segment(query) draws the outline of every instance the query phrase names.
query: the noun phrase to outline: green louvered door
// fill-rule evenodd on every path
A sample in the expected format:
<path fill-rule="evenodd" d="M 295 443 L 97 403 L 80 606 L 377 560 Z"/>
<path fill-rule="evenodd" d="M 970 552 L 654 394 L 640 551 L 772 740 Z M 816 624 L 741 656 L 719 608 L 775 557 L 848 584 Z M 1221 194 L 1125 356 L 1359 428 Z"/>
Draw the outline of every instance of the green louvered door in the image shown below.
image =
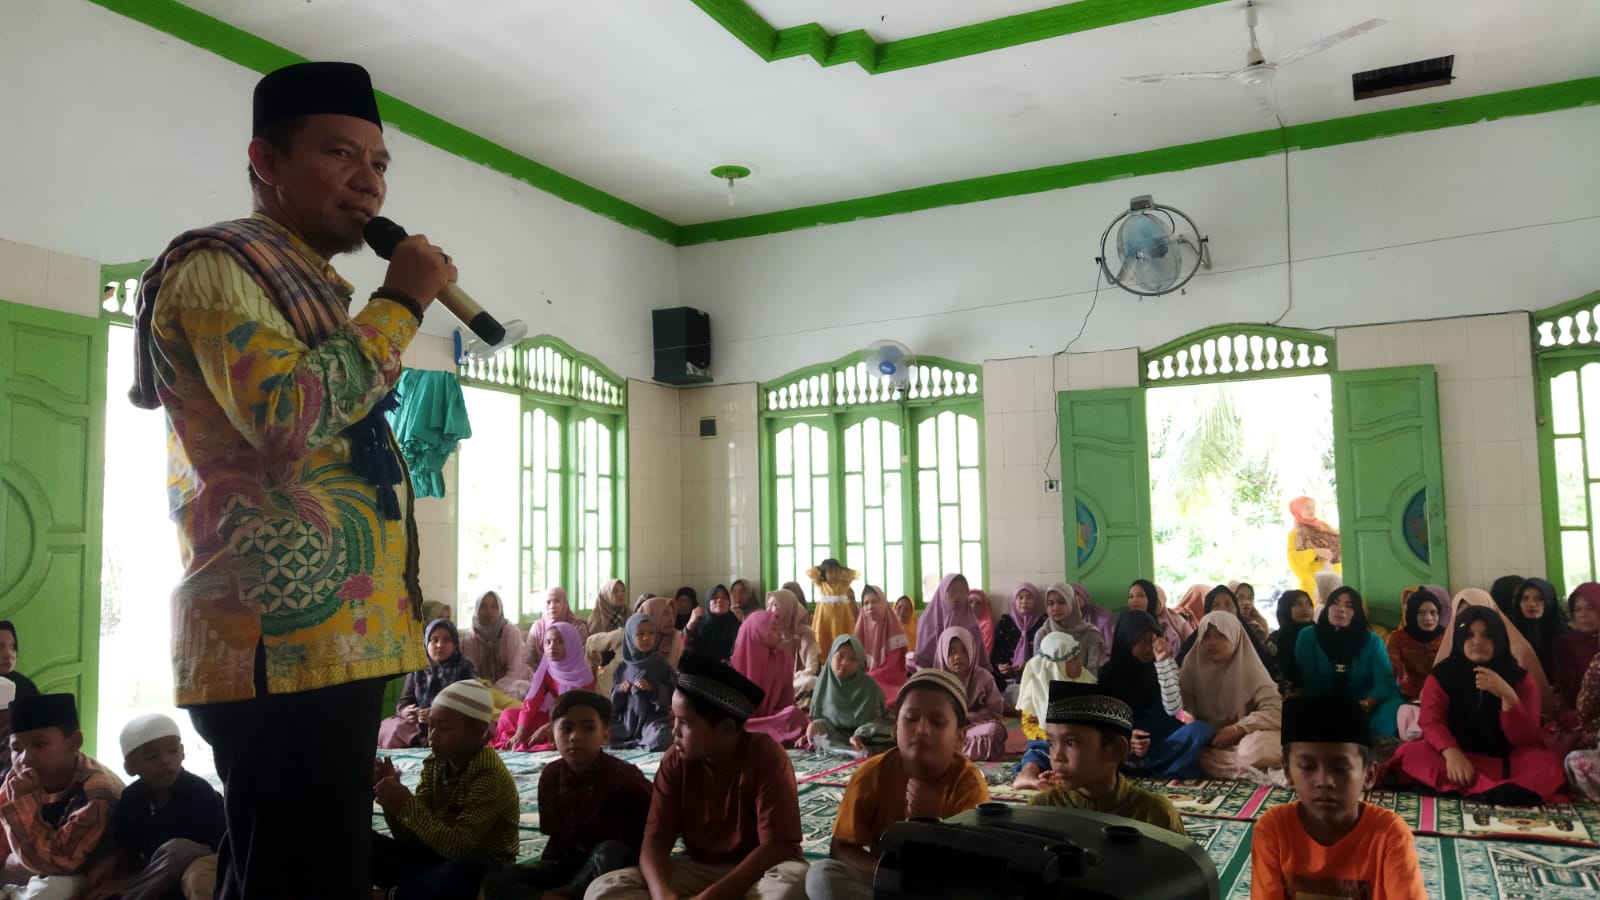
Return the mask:
<path fill-rule="evenodd" d="M 1064 565 L 1068 582 L 1083 582 L 1099 605 L 1115 609 L 1124 606 L 1127 587 L 1133 579 L 1153 577 L 1154 563 L 1149 486 L 1149 452 L 1147 443 L 1145 393 L 1143 388 L 1061 392 L 1058 397 L 1066 544 Z"/>
<path fill-rule="evenodd" d="M 1333 373 L 1332 377 L 1336 471 L 1344 581 L 1361 591 L 1379 622 L 1399 621 L 1398 598 L 1403 587 L 1420 583 L 1449 585 L 1442 467 L 1436 376 L 1431 365 Z"/>
<path fill-rule="evenodd" d="M 14 621 L 20 634 L 20 671 L 32 678 L 44 692 L 70 692 L 76 695 L 88 747 L 93 748 L 97 712 L 107 335 L 104 321 L 0 301 L 0 616 Z"/>

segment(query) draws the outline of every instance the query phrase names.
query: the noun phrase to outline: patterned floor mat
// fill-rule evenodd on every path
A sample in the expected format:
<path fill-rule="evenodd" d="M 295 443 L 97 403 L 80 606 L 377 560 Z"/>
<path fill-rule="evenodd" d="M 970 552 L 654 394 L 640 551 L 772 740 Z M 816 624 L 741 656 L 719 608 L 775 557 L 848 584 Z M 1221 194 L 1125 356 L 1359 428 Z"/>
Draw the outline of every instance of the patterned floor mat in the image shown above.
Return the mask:
<path fill-rule="evenodd" d="M 1369 795 L 1370 802 L 1396 811 L 1419 833 L 1415 841 L 1429 898 L 1459 900 L 1495 897 L 1505 900 L 1592 900 L 1600 885 L 1600 804 L 1557 804 L 1531 809 L 1498 808 L 1401 792 L 1381 791 Z M 1141 783 L 1172 798 L 1181 813 L 1188 835 L 1207 851 L 1217 868 L 1223 898 L 1250 897 L 1250 841 L 1255 819 L 1272 806 L 1293 800 L 1292 791 L 1240 783 L 1200 780 Z M 855 762 L 790 751 L 799 782 L 804 853 L 811 859 L 826 858 L 833 822 Z M 536 859 L 544 847 L 536 801 L 539 772 L 556 757 L 554 752 L 502 754 L 522 797 L 521 859 Z M 1031 794 L 1009 790 L 1010 763 L 989 763 L 980 768 L 1003 783 L 990 785 L 994 798 L 1022 802 Z M 389 752 L 407 785 L 414 787 L 427 750 Z M 615 754 L 653 777 L 661 759 L 658 753 L 626 751 Z M 381 813 L 374 807 L 374 827 L 385 830 Z"/>

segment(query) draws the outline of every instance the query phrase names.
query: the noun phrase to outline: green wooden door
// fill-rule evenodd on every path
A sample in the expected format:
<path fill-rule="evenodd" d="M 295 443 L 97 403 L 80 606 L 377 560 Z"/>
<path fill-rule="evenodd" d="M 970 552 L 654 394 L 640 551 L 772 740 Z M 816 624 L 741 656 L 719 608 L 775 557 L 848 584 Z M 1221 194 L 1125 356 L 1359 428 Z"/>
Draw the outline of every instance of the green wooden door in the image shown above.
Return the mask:
<path fill-rule="evenodd" d="M 1062 392 L 1058 397 L 1065 531 L 1065 570 L 1068 582 L 1083 582 L 1100 606 L 1122 609 L 1129 584 L 1133 579 L 1154 577 L 1154 562 L 1149 487 L 1149 456 L 1144 388 Z"/>
<path fill-rule="evenodd" d="M 88 748 L 93 748 L 97 713 L 107 337 L 104 321 L 0 301 L 0 616 L 14 621 L 20 636 L 19 670 L 36 681 L 44 692 L 70 692 L 76 695 Z"/>
<path fill-rule="evenodd" d="M 1399 620 L 1399 597 L 1403 587 L 1420 583 L 1449 585 L 1443 482 L 1436 376 L 1431 365 L 1333 373 L 1335 462 L 1344 582 L 1359 589 L 1378 621 L 1391 626 Z"/>

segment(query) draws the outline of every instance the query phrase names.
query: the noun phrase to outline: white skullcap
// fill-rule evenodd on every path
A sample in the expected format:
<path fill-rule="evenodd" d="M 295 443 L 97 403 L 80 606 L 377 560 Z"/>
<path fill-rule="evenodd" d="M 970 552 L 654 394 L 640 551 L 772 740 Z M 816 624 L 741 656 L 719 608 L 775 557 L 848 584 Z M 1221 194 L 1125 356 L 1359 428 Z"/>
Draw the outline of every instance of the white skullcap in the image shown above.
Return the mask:
<path fill-rule="evenodd" d="M 154 713 L 136 717 L 125 726 L 120 735 L 120 745 L 124 758 L 145 744 L 158 739 L 168 737 L 182 737 L 177 723 L 165 714 Z"/>

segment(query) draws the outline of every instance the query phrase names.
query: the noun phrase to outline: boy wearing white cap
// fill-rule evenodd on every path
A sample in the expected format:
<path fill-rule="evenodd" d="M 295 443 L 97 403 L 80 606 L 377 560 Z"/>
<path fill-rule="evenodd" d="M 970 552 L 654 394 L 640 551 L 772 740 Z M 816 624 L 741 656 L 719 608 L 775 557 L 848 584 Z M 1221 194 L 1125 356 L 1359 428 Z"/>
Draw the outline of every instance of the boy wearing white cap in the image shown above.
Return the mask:
<path fill-rule="evenodd" d="M 122 900 L 168 900 L 183 896 L 191 886 L 207 895 L 215 877 L 214 858 L 223 836 L 225 822 L 222 796 L 205 780 L 183 768 L 185 753 L 179 726 L 170 716 L 150 713 L 131 720 L 121 732 L 120 742 L 126 772 L 137 779 L 125 789 L 114 815 L 114 833 L 124 858 L 122 870 L 134 872 L 113 889 L 106 887 L 107 894 L 119 894 Z M 210 857 L 208 864 L 197 867 L 186 883 L 185 875 L 197 861 Z"/>
<path fill-rule="evenodd" d="M 437 694 L 430 707 L 428 740 L 433 752 L 426 758 L 415 795 L 401 784 L 392 762 L 386 757 L 374 763 L 374 792 L 393 837 L 372 833 L 373 881 L 391 900 L 477 898 L 481 881 L 489 872 L 515 861 L 520 848 L 520 802 L 515 782 L 496 751 L 487 746 L 490 724 L 496 720 L 492 697 L 481 681 L 454 681 Z"/>

